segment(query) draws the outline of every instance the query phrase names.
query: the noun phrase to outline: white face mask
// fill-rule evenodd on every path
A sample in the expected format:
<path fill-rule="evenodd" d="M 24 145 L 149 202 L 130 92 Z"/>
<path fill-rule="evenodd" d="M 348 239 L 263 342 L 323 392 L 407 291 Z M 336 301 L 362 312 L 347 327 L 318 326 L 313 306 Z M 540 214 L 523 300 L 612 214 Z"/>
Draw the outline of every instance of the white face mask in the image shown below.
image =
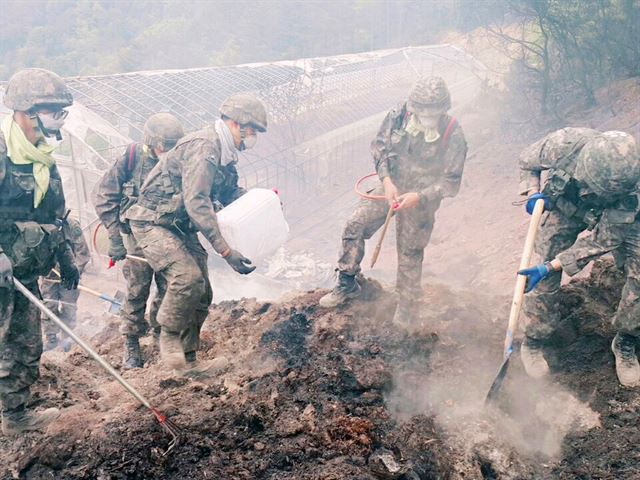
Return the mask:
<path fill-rule="evenodd" d="M 60 115 L 56 113 L 43 113 L 41 112 L 36 114 L 42 127 L 44 136 L 49 136 L 56 135 L 63 126 L 64 126 L 66 115 Z"/>
<path fill-rule="evenodd" d="M 256 145 L 257 141 L 257 135 L 248 135 L 244 137 L 243 137 L 241 141 L 239 149 L 240 151 L 247 150 L 252 148 Z"/>
<path fill-rule="evenodd" d="M 437 129 L 439 122 L 440 116 L 438 115 L 419 115 L 418 117 L 421 124 L 427 129 Z"/>

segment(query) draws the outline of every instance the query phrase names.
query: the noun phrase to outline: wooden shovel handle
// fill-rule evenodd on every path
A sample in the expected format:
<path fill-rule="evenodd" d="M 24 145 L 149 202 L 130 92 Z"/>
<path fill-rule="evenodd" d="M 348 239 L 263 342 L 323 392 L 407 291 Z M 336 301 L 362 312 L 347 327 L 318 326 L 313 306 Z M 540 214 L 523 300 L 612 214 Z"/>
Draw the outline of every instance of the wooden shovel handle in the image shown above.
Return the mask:
<path fill-rule="evenodd" d="M 504 354 L 505 358 L 509 356 L 511 352 L 513 341 L 513 336 L 518 324 L 519 316 L 523 300 L 527 276 L 518 274 L 517 277 L 510 313 L 508 326 L 504 346 Z M 529 268 L 536 238 L 544 209 L 544 200 L 539 198 L 536 202 L 532 213 L 520 263 L 519 270 Z"/>
<path fill-rule="evenodd" d="M 393 215 L 394 211 L 392 206 L 390 206 L 378 241 L 373 254 L 371 260 L 370 268 L 373 268 L 378 258 L 381 248 L 383 241 L 385 237 L 388 226 Z"/>

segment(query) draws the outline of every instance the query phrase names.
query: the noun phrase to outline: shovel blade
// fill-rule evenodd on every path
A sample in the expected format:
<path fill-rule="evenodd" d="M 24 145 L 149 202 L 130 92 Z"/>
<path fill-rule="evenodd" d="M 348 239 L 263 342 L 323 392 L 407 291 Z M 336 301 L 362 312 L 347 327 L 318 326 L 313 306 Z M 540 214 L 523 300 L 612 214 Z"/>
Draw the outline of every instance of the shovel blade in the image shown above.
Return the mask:
<path fill-rule="evenodd" d="M 504 360 L 487 394 L 485 401 L 485 405 L 489 405 L 495 401 L 497 397 L 507 373 L 510 359 L 512 353 L 509 353 Z"/>
<path fill-rule="evenodd" d="M 110 303 L 109 309 L 108 312 L 112 314 L 118 314 L 124 302 L 125 296 L 124 292 L 117 290 L 114 295 L 114 299 L 119 303 L 113 303 L 115 302 Z"/>

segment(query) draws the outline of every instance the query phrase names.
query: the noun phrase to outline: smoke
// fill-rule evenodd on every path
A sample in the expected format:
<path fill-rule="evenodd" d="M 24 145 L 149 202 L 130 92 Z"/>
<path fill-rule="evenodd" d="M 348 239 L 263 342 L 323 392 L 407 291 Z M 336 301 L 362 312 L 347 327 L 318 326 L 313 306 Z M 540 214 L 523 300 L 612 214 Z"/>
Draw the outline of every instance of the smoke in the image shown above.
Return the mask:
<path fill-rule="evenodd" d="M 473 451 L 484 445 L 492 444 L 494 450 L 503 446 L 508 451 L 514 448 L 521 456 L 531 457 L 558 458 L 566 434 L 592 429 L 600 426 L 600 415 L 566 389 L 550 380 L 534 380 L 528 377 L 521 367 L 518 353 L 512 356 L 508 373 L 497 402 L 498 406 L 484 407 L 485 397 L 499 366 L 499 353 L 487 351 L 486 344 L 477 336 L 461 345 L 458 339 L 449 343 L 445 340 L 434 349 L 429 360 L 432 371 L 421 373 L 406 365 L 398 366 L 393 378 L 394 388 L 387 396 L 386 401 L 389 409 L 398 421 L 402 422 L 416 414 L 434 414 L 439 425 L 459 443 Z"/>

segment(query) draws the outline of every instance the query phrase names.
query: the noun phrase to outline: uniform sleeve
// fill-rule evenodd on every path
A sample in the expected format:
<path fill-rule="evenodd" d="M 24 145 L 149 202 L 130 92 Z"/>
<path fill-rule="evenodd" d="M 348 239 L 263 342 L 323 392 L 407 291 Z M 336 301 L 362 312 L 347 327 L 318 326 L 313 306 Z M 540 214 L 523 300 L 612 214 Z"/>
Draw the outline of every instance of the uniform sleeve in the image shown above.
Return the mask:
<path fill-rule="evenodd" d="M 594 230 L 587 236 L 579 238 L 576 241 L 571 247 L 561 253 L 556 257 L 560 262 L 564 271 L 571 276 L 575 275 L 580 271 L 591 261 L 603 255 L 614 251 L 621 247 L 624 243 L 626 233 L 630 227 L 634 220 L 635 212 L 623 212 L 606 210 L 601 219 Z"/>
<path fill-rule="evenodd" d="M 389 176 L 389 159 L 392 154 L 391 149 L 391 135 L 393 127 L 397 120 L 399 114 L 397 110 L 391 110 L 386 116 L 382 123 L 376 136 L 371 144 L 371 151 L 374 161 L 375 169 L 381 181 L 382 180 Z"/>
<path fill-rule="evenodd" d="M 533 188 L 537 191 L 541 191 L 541 175 L 542 171 L 550 168 L 551 166 L 543 155 L 544 147 L 549 138 L 545 137 L 524 149 L 519 158 L 520 177 L 519 192 L 520 195 L 527 195 Z"/>
<path fill-rule="evenodd" d="M 217 253 L 221 254 L 226 251 L 229 247 L 222 235 L 219 228 L 211 197 L 211 195 L 219 164 L 220 152 L 218 146 L 209 141 L 192 141 L 184 155 L 187 159 L 183 167 L 182 174 L 183 198 L 186 211 L 195 227 L 204 235 Z"/>
<path fill-rule="evenodd" d="M 446 197 L 454 197 L 459 191 L 465 162 L 468 148 L 462 129 L 459 125 L 450 137 L 448 146 L 444 156 L 444 168 L 443 173 L 439 181 L 420 192 L 420 197 L 428 202 L 436 202 Z"/>
<path fill-rule="evenodd" d="M 115 236 L 120 234 L 120 206 L 122 198 L 122 185 L 127 181 L 129 176 L 127 167 L 128 159 L 127 150 L 105 173 L 97 186 L 95 198 L 95 210 L 102 223 L 108 231 L 110 236 Z"/>
<path fill-rule="evenodd" d="M 75 260 L 75 264 L 81 274 L 91 258 L 90 252 L 86 241 L 84 236 L 82 234 L 72 240 L 72 249 L 74 254 Z"/>

